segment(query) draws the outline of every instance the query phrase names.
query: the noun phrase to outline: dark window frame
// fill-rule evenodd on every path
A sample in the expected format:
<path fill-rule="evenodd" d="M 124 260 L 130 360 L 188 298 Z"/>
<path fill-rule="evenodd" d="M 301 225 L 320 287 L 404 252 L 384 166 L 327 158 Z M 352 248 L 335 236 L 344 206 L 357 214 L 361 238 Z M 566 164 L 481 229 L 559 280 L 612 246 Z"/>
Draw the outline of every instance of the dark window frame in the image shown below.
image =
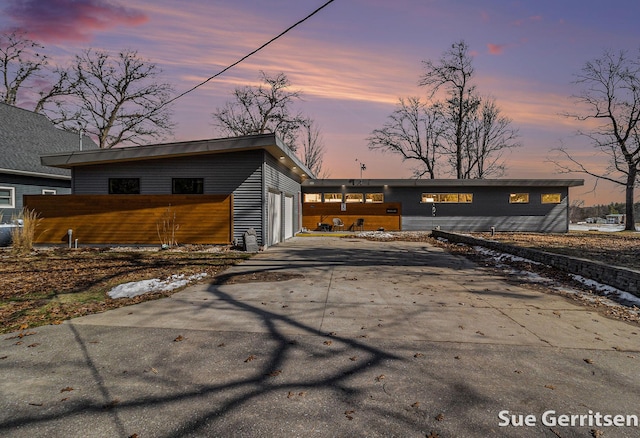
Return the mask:
<path fill-rule="evenodd" d="M 172 194 L 204 194 L 204 178 L 172 178 Z"/>
<path fill-rule="evenodd" d="M 140 178 L 109 178 L 108 183 L 108 194 L 140 194 Z"/>

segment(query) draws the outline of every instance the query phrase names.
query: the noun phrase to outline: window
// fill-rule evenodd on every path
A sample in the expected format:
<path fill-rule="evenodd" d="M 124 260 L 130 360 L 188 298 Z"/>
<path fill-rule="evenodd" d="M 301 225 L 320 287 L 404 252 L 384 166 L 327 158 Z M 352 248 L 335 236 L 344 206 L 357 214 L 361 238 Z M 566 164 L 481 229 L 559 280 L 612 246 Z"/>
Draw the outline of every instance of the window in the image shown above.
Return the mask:
<path fill-rule="evenodd" d="M 342 202 L 342 194 L 340 193 L 324 193 L 324 202 Z"/>
<path fill-rule="evenodd" d="M 109 194 L 140 194 L 140 178 L 109 178 Z"/>
<path fill-rule="evenodd" d="M 204 178 L 172 178 L 172 194 L 203 194 L 204 190 Z"/>
<path fill-rule="evenodd" d="M 348 203 L 362 203 L 363 201 L 363 195 L 360 193 L 349 193 L 345 194 L 345 202 Z"/>
<path fill-rule="evenodd" d="M 322 198 L 320 193 L 305 193 L 304 196 L 304 202 L 307 203 L 317 203 L 322 202 Z"/>
<path fill-rule="evenodd" d="M 58 192 L 54 189 L 42 189 L 42 195 L 56 195 L 57 193 Z"/>
<path fill-rule="evenodd" d="M 529 194 L 527 193 L 511 193 L 509 198 L 509 202 L 512 203 L 529 203 Z"/>
<path fill-rule="evenodd" d="M 473 197 L 472 193 L 422 193 L 422 203 L 472 203 Z"/>
<path fill-rule="evenodd" d="M 541 200 L 542 204 L 559 204 L 561 201 L 561 194 L 559 193 L 550 193 L 548 194 L 542 194 L 541 196 Z"/>
<path fill-rule="evenodd" d="M 473 201 L 473 194 L 469 193 L 460 193 L 459 196 L 459 203 L 472 203 Z"/>
<path fill-rule="evenodd" d="M 365 194 L 365 202 L 368 203 L 383 203 L 384 201 L 384 197 L 383 193 L 369 193 Z"/>
<path fill-rule="evenodd" d="M 11 187 L 0 187 L 0 208 L 15 208 L 15 188 Z"/>

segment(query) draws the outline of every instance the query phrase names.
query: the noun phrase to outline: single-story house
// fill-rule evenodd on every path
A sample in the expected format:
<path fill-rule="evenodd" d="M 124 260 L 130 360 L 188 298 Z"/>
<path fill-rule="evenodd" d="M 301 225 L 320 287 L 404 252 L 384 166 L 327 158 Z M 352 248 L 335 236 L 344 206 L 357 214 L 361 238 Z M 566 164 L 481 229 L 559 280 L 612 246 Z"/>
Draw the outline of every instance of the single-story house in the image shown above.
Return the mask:
<path fill-rule="evenodd" d="M 40 155 L 74 150 L 80 147 L 80 134 L 57 129 L 44 115 L 42 115 L 0 102 L 0 222 L 10 222 L 12 217 L 23 210 L 23 195 L 50 195 L 71 193 L 71 172 L 66 169 L 49 167 L 41 164 Z M 84 149 L 97 149 L 97 145 L 89 137 L 83 136 L 82 140 Z"/>
<path fill-rule="evenodd" d="M 437 228 L 453 231 L 489 231 L 492 227 L 499 231 L 567 232 L 569 225 L 568 211 L 569 199 L 569 188 L 584 185 L 583 179 L 411 179 L 331 179 L 319 180 L 309 179 L 302 184 L 303 200 L 303 227 L 312 230 L 332 228 L 334 219 L 338 219 L 346 229 L 417 231 Z"/>
<path fill-rule="evenodd" d="M 42 196 L 27 196 L 25 202 L 41 214 L 42 222 L 35 240 L 40 243 L 70 243 L 76 239 L 82 244 L 157 244 L 169 239 L 178 243 L 207 244 L 242 243 L 243 234 L 251 228 L 255 231 L 258 245 L 269 246 L 293 236 L 301 227 L 301 183 L 314 176 L 287 146 L 273 134 L 181 142 L 44 155 L 41 159 L 43 165 L 70 171 L 72 177 L 71 194 L 50 199 Z"/>

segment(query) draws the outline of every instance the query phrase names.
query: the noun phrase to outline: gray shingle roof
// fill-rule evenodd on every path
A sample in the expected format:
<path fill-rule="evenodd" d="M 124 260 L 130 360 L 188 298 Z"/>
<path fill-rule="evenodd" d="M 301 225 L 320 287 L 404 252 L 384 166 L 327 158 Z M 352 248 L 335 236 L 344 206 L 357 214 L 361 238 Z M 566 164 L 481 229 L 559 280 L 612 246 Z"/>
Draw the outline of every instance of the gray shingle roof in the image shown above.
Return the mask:
<path fill-rule="evenodd" d="M 29 172 L 53 175 L 70 176 L 69 170 L 50 167 L 41 164 L 40 155 L 67 152 L 79 149 L 79 137 L 77 133 L 70 132 L 55 128 L 53 124 L 43 115 L 2 103 L 0 103 L 0 169 L 5 169 L 22 172 Z M 97 149 L 97 145 L 86 135 L 83 139 L 83 149 Z"/>

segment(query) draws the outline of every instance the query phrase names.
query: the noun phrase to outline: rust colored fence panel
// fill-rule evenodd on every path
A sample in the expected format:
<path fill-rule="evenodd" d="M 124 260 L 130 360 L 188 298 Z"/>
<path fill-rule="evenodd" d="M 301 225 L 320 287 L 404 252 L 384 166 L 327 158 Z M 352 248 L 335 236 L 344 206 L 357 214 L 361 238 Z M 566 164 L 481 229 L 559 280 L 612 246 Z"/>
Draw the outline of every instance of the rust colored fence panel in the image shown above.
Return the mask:
<path fill-rule="evenodd" d="M 401 203 L 346 203 L 344 212 L 341 203 L 303 203 L 303 227 L 312 230 L 321 230 L 319 224 L 325 224 L 332 225 L 333 218 L 340 218 L 344 224 L 344 230 L 351 231 L 359 230 L 356 226 L 358 219 L 364 219 L 363 230 L 368 231 L 377 230 L 382 228 L 388 231 L 401 231 Z"/>
<path fill-rule="evenodd" d="M 160 234 L 166 238 L 171 229 L 175 229 L 175 241 L 179 244 L 227 244 L 232 240 L 233 224 L 233 195 L 32 195 L 24 196 L 25 206 L 37 212 L 41 221 L 36 230 L 36 243 L 68 243 L 68 229 L 73 230 L 73 240 L 78 239 L 80 244 L 162 244 Z M 170 230 L 163 233 L 163 224 L 165 229 Z"/>

